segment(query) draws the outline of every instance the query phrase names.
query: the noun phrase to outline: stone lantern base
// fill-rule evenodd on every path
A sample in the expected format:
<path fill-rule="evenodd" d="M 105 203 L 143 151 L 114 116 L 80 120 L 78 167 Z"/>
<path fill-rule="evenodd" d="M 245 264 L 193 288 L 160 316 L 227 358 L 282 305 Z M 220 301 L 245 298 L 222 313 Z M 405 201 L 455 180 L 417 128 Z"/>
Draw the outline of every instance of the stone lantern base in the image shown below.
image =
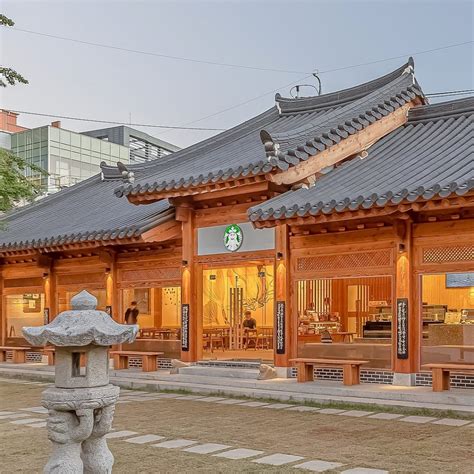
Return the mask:
<path fill-rule="evenodd" d="M 101 387 L 66 389 L 55 387 L 43 391 L 42 404 L 50 412 L 47 424 L 48 437 L 53 444 L 53 452 L 44 470 L 45 473 L 77 474 L 81 473 L 96 474 L 102 474 L 111 473 L 114 460 L 113 456 L 108 448 L 105 436 L 111 429 L 115 407 L 120 392 L 120 388 L 110 384 Z"/>

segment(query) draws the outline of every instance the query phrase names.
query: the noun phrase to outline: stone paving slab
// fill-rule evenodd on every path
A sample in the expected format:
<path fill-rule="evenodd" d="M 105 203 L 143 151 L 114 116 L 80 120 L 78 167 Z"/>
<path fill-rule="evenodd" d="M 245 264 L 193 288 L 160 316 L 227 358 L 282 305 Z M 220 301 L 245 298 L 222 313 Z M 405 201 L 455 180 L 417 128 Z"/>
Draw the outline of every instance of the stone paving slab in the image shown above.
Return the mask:
<path fill-rule="evenodd" d="M 187 395 L 182 397 L 181 396 L 180 400 L 191 400 L 191 401 L 203 398 L 208 398 L 202 395 Z"/>
<path fill-rule="evenodd" d="M 25 408 L 20 409 L 21 411 L 25 411 L 42 414 L 48 414 L 48 410 L 45 408 L 41 406 L 37 407 Z"/>
<path fill-rule="evenodd" d="M 192 453 L 201 454 L 208 454 L 227 449 L 231 448 L 231 446 L 222 444 L 214 443 L 204 443 L 206 444 L 202 444 L 184 449 L 182 450 L 184 451 Z"/>
<path fill-rule="evenodd" d="M 321 409 L 316 407 L 302 406 L 293 406 L 293 407 L 288 409 L 287 411 L 309 412 L 319 412 L 320 410 Z"/>
<path fill-rule="evenodd" d="M 148 435 L 143 435 L 136 437 L 126 439 L 125 442 L 136 444 L 143 444 L 151 442 L 153 442 L 161 440 L 165 438 L 166 437 L 162 436 L 151 434 L 146 434 Z"/>
<path fill-rule="evenodd" d="M 331 415 L 336 414 L 340 414 L 344 412 L 345 412 L 345 410 L 329 408 L 325 408 L 318 411 L 320 412 L 318 413 Z"/>
<path fill-rule="evenodd" d="M 257 456 L 263 454 L 263 451 L 261 451 L 250 449 L 242 448 L 238 448 L 232 450 L 221 453 L 215 454 L 213 456 L 236 460 L 240 459 L 244 459 Z"/>
<path fill-rule="evenodd" d="M 383 420 L 394 420 L 402 417 L 405 415 L 390 413 L 376 413 L 378 414 L 374 414 L 367 417 L 370 418 L 371 418 Z"/>
<path fill-rule="evenodd" d="M 297 464 L 296 466 L 291 466 L 300 469 L 305 469 L 306 471 L 321 472 L 327 471 L 330 469 L 335 469 L 344 465 L 338 462 L 332 462 L 322 461 L 316 460 L 318 461 L 308 461 L 301 464 Z"/>
<path fill-rule="evenodd" d="M 29 417 L 31 416 L 31 414 L 25 413 L 11 413 L 13 414 L 0 416 L 0 420 L 5 419 L 13 419 Z"/>
<path fill-rule="evenodd" d="M 105 438 L 110 439 L 121 438 L 126 437 L 130 437 L 134 435 L 139 434 L 137 432 L 124 430 L 125 431 L 118 431 L 109 433 L 105 435 Z"/>
<path fill-rule="evenodd" d="M 234 399 L 226 399 L 221 401 L 215 402 L 219 404 L 233 405 L 237 404 L 241 404 L 245 402 L 244 400 Z"/>
<path fill-rule="evenodd" d="M 194 401 L 203 402 L 217 402 L 226 400 L 226 398 L 224 397 L 216 397 L 210 396 L 212 397 L 206 397 L 197 399 Z"/>
<path fill-rule="evenodd" d="M 389 472 L 390 471 L 376 469 L 366 468 L 353 468 L 351 469 L 345 470 L 340 473 L 343 474 L 388 474 Z"/>
<path fill-rule="evenodd" d="M 437 420 L 437 418 L 433 417 L 421 416 L 417 416 L 411 415 L 413 416 L 407 416 L 398 420 L 399 421 L 408 422 L 412 423 L 423 424 L 431 422 Z"/>
<path fill-rule="evenodd" d="M 38 422 L 44 422 L 44 419 L 40 418 L 28 418 L 24 419 L 21 419 L 10 421 L 11 424 L 21 425 L 26 424 Z"/>
<path fill-rule="evenodd" d="M 284 409 L 293 407 L 294 405 L 291 404 L 275 403 L 274 404 L 270 404 L 263 407 L 263 408 L 268 409 Z"/>
<path fill-rule="evenodd" d="M 468 424 L 471 422 L 470 420 L 454 419 L 447 418 L 443 418 L 433 422 L 433 424 L 441 425 L 454 426 L 463 426 Z"/>
<path fill-rule="evenodd" d="M 344 464 L 333 462 L 329 462 L 317 460 L 312 460 L 314 461 L 309 461 L 304 463 L 293 466 L 292 467 L 311 471 L 316 472 L 323 472 L 331 469 L 335 469 L 342 466 Z"/>
<path fill-rule="evenodd" d="M 183 439 L 173 439 L 175 440 L 171 440 L 156 444 L 150 446 L 155 447 L 161 448 L 172 449 L 182 448 L 195 444 L 197 444 L 197 441 L 193 440 Z"/>
<path fill-rule="evenodd" d="M 262 402 L 252 401 L 247 402 L 243 403 L 239 406 L 256 407 L 261 407 L 267 405 L 268 405 L 268 403 Z"/>
<path fill-rule="evenodd" d="M 26 425 L 27 426 L 35 428 L 43 428 L 47 426 L 47 422 L 45 421 L 41 421 L 43 422 L 39 422 Z"/>
<path fill-rule="evenodd" d="M 374 412 L 359 410 L 349 410 L 338 414 L 340 416 L 361 417 L 367 416 L 373 414 Z"/>
<path fill-rule="evenodd" d="M 302 460 L 305 457 L 285 454 L 277 453 L 271 455 L 260 458 L 252 461 L 252 462 L 260 464 L 266 464 L 275 466 L 279 466 L 290 463 Z"/>

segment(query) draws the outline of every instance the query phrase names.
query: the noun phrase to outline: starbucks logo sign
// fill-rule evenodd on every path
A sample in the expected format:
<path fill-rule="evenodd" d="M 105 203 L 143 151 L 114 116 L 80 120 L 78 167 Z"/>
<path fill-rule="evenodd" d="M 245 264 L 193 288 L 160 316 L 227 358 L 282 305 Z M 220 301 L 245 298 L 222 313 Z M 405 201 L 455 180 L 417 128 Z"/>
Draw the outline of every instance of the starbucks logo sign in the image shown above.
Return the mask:
<path fill-rule="evenodd" d="M 232 252 L 237 251 L 241 247 L 243 240 L 243 234 L 241 229 L 237 224 L 233 224 L 226 227 L 224 234 L 224 245 L 226 249 Z"/>

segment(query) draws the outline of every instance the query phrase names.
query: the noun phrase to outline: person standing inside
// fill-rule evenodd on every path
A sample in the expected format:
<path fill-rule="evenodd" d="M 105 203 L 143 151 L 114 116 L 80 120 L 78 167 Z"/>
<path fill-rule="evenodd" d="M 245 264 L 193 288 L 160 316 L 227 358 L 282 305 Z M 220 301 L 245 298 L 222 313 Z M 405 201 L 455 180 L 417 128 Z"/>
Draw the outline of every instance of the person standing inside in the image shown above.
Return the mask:
<path fill-rule="evenodd" d="M 125 317 L 125 323 L 129 325 L 133 325 L 137 323 L 139 312 L 136 301 L 132 301 L 129 308 L 126 310 Z"/>

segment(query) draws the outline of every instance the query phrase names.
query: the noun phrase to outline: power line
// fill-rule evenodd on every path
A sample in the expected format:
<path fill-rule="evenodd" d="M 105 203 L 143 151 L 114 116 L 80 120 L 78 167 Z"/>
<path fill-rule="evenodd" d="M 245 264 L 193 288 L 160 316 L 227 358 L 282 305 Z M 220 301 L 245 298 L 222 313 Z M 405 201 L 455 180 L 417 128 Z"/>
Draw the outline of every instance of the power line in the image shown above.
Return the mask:
<path fill-rule="evenodd" d="M 469 95 L 474 93 L 474 89 L 466 89 L 464 90 L 450 91 L 440 92 L 425 94 L 426 97 L 439 97 L 448 96 L 465 95 Z"/>
<path fill-rule="evenodd" d="M 87 45 L 92 46 L 126 52 L 169 59 L 174 60 L 211 65 L 216 66 L 221 66 L 233 68 L 237 68 L 260 71 L 294 74 L 302 74 L 306 71 L 287 70 L 275 68 L 269 68 L 254 66 L 205 60 L 187 57 L 177 56 L 153 52 L 127 48 L 111 45 L 93 42 L 66 37 L 45 33 L 29 30 L 14 27 L 12 28 L 8 28 L 9 31 L 17 31 L 40 36 Z"/>
<path fill-rule="evenodd" d="M 317 72 L 318 75 L 345 70 L 352 68 L 355 68 L 398 59 L 406 58 L 410 56 L 417 56 L 422 54 L 426 54 L 450 48 L 461 46 L 468 44 L 472 44 L 474 40 L 464 42 L 416 52 L 417 53 L 408 53 L 401 55 L 383 59 L 341 67 L 320 71 Z M 282 89 L 286 88 L 307 79 L 314 74 L 309 74 L 295 81 L 259 95 L 230 107 L 221 110 L 214 113 L 193 121 L 185 123 L 184 126 L 188 126 L 237 108 L 264 97 L 270 94 L 275 93 Z"/>
<path fill-rule="evenodd" d="M 65 116 L 61 115 L 18 110 L 8 109 L 11 111 L 16 113 L 30 115 L 64 119 L 77 121 L 92 122 L 110 124 L 130 126 L 145 127 L 165 129 L 193 130 L 202 131 L 223 131 L 226 129 L 219 128 L 215 128 L 195 127 L 163 125 L 147 124 L 136 123 L 120 122 L 111 120 L 93 119 L 81 117 Z"/>
<path fill-rule="evenodd" d="M 254 66 L 232 63 L 227 63 L 165 54 L 122 47 L 93 42 L 41 32 L 13 27 L 4 27 L 4 28 L 10 31 L 17 31 L 40 36 L 92 46 L 139 54 L 189 62 L 206 64 L 210 65 L 261 71 L 296 74 L 313 74 L 308 71 L 289 70 L 274 68 L 269 68 Z M 318 71 L 318 74 L 340 71 L 397 59 L 404 58 L 410 55 L 416 55 L 438 51 L 461 46 L 473 43 L 473 40 L 456 43 L 418 52 L 413 54 L 407 54 L 347 66 L 339 67 L 322 71 Z"/>

